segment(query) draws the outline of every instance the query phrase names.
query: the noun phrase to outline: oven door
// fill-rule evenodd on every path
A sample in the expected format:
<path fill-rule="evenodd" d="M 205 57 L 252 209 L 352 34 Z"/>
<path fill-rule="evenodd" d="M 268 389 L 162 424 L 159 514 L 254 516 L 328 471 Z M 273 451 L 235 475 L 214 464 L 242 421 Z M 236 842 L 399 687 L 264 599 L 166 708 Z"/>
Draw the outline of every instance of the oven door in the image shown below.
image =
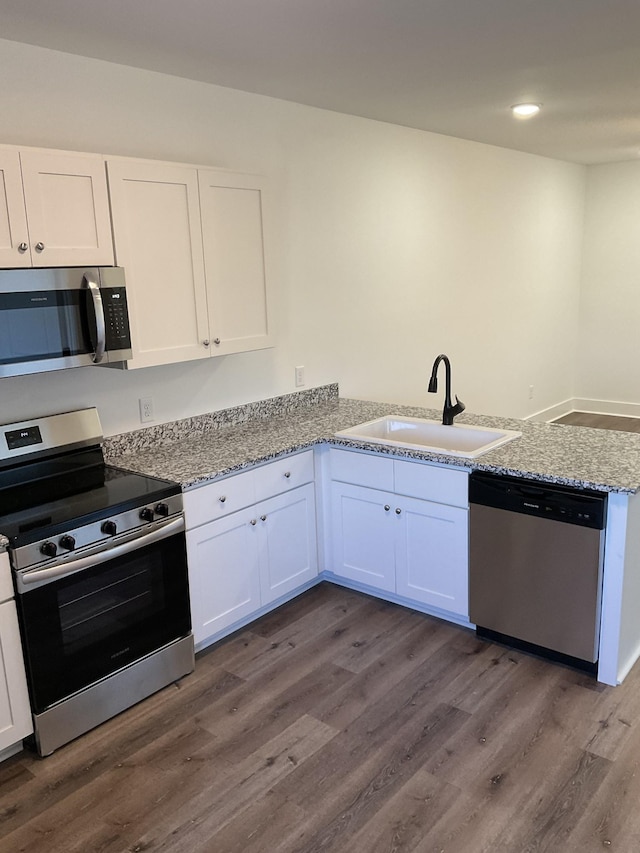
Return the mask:
<path fill-rule="evenodd" d="M 181 518 L 165 523 L 153 532 L 119 544 L 109 550 L 58 566 L 17 573 L 17 600 L 33 711 L 37 713 L 176 640 L 189 635 L 191 629 L 184 524 Z"/>

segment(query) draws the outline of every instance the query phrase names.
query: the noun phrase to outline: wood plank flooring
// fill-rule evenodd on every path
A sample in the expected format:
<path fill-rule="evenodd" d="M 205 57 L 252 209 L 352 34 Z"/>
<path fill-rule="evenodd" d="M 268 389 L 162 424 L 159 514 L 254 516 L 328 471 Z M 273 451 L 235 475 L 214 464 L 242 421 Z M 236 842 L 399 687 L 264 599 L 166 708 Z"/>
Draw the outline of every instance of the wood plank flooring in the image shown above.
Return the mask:
<path fill-rule="evenodd" d="M 637 665 L 621 687 L 610 688 L 572 670 L 477 639 L 469 630 L 325 583 L 198 656 L 195 672 L 41 761 L 25 751 L 0 765 L 0 852 L 5 853 L 117 853 L 147 851 L 198 853 L 502 853 L 590 853 L 605 850 L 632 853 L 640 850 L 640 669 Z"/>
<path fill-rule="evenodd" d="M 554 421 L 557 423 L 571 425 L 631 432 L 640 433 L 640 418 L 635 417 L 619 416 L 581 412 L 573 412 Z"/>

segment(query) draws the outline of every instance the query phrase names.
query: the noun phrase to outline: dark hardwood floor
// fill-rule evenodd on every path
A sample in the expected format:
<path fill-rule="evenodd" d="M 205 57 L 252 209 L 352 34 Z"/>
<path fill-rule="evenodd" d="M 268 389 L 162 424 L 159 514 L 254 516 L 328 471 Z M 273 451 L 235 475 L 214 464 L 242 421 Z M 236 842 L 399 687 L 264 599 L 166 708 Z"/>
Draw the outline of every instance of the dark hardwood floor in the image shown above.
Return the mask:
<path fill-rule="evenodd" d="M 574 412 L 557 419 L 555 423 L 606 429 L 631 432 L 640 433 L 640 418 L 623 416 L 618 416 L 580 412 Z"/>
<path fill-rule="evenodd" d="M 25 751 L 0 765 L 0 850 L 4 853 L 203 851 L 207 853 L 462 853 L 541 851 L 572 853 L 611 850 L 627 853 L 640 850 L 640 667 L 635 668 L 621 687 L 608 688 L 573 670 L 479 640 L 468 630 L 325 583 L 197 657 L 195 672 L 41 761 Z"/>

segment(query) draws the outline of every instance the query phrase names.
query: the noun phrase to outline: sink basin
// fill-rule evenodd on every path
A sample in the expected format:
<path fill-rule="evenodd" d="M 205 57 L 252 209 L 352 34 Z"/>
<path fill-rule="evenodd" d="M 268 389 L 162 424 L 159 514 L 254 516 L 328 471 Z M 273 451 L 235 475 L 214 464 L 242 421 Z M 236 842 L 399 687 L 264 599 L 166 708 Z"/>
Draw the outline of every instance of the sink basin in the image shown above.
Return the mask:
<path fill-rule="evenodd" d="M 501 430 L 472 425 L 455 424 L 446 426 L 437 421 L 394 415 L 386 416 L 340 431 L 334 434 L 338 437 L 403 448 L 413 449 L 468 458 L 474 458 L 503 445 L 522 435 L 519 431 Z"/>

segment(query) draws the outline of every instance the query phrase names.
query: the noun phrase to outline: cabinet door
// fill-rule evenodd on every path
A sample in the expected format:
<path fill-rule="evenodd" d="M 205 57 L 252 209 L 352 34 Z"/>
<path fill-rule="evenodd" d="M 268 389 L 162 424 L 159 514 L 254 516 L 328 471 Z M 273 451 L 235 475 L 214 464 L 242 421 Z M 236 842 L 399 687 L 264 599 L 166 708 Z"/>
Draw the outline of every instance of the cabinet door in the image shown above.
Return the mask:
<path fill-rule="evenodd" d="M 395 592 L 395 510 L 397 503 L 393 495 L 389 493 L 333 481 L 331 488 L 332 563 L 329 569 L 337 575 L 386 591 Z"/>
<path fill-rule="evenodd" d="M 18 625 L 15 602 L 11 600 L 0 605 L 0 750 L 10 747 L 32 732 L 32 720 L 27 688 L 23 656 Z"/>
<path fill-rule="evenodd" d="M 0 148 L 0 268 L 7 268 L 31 267 L 31 255 L 29 249 L 29 238 L 23 194 L 19 155 L 17 150 Z"/>
<path fill-rule="evenodd" d="M 254 509 L 249 508 L 192 530 L 186 533 L 194 640 L 197 646 L 260 608 L 260 593 L 258 547 L 258 528 Z"/>
<path fill-rule="evenodd" d="M 259 504 L 256 509 L 260 533 L 260 569 L 262 604 L 267 604 L 318 576 L 314 484 L 308 484 Z"/>
<path fill-rule="evenodd" d="M 20 152 L 25 202 L 29 227 L 32 265 L 36 267 L 113 265 L 114 259 L 104 159 L 98 155 L 25 150 Z"/>
<path fill-rule="evenodd" d="M 264 189 L 260 178 L 206 170 L 198 172 L 208 301 L 212 356 L 271 347 L 268 313 L 264 231 Z"/>
<path fill-rule="evenodd" d="M 396 581 L 398 594 L 426 604 L 467 617 L 468 613 L 468 510 L 414 499 L 401 498 L 396 556 Z"/>
<path fill-rule="evenodd" d="M 208 357 L 209 336 L 196 169 L 168 164 L 113 159 L 108 161 L 109 189 L 111 199 L 116 259 L 126 270 L 132 337 L 133 358 L 127 363 L 130 368 L 150 366 Z"/>

